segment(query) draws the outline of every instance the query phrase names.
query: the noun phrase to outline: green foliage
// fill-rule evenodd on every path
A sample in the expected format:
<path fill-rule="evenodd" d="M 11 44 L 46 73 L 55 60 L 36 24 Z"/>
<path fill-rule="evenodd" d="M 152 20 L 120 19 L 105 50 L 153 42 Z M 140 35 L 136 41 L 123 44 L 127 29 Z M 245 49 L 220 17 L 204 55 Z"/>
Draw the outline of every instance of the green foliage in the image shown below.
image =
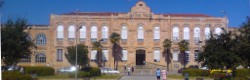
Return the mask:
<path fill-rule="evenodd" d="M 162 56 L 165 57 L 165 60 L 167 64 L 167 70 L 169 70 L 169 64 L 171 63 L 172 55 L 171 53 L 172 41 L 168 39 L 165 39 L 162 44 L 163 44 L 164 49 L 163 54 Z"/>
<path fill-rule="evenodd" d="M 20 72 L 16 71 L 6 71 L 2 72 L 2 80 L 35 80 L 33 79 L 32 78 L 30 75 L 26 74 L 21 74 Z"/>
<path fill-rule="evenodd" d="M 113 43 L 112 51 L 112 55 L 114 58 L 114 69 L 117 70 L 118 66 L 118 61 L 121 61 L 122 56 L 123 56 L 121 52 L 122 50 L 121 45 L 120 47 L 119 43 L 121 39 L 121 38 L 120 34 L 119 34 L 115 32 L 111 34 L 109 38 L 110 38 L 110 42 Z"/>
<path fill-rule="evenodd" d="M 186 69 L 184 71 L 183 69 L 183 74 L 184 76 L 186 72 L 187 74 L 188 72 L 189 76 L 209 76 L 209 74 L 210 74 L 208 70 L 194 69 Z"/>
<path fill-rule="evenodd" d="M 35 47 L 35 46 L 32 41 L 27 39 L 27 37 L 30 35 L 26 32 L 23 31 L 26 29 L 27 29 L 27 21 L 24 19 L 20 18 L 16 20 L 9 19 L 4 25 L 3 23 L 3 27 L 1 27 L 1 46 L 3 46 L 1 52 L 2 52 L 1 55 L 2 55 L 1 58 L 4 63 L 4 64 L 9 65 L 16 65 L 19 61 L 22 58 L 31 54 L 31 52 L 30 50 Z"/>
<path fill-rule="evenodd" d="M 37 76 L 50 76 L 54 75 L 54 70 L 55 72 L 54 68 L 48 67 L 42 67 L 38 66 L 36 67 L 24 67 L 24 73 L 27 74 L 37 74 Z"/>
<path fill-rule="evenodd" d="M 240 57 L 237 56 L 236 51 L 235 45 L 237 44 L 237 40 L 235 39 L 235 35 L 231 32 L 227 32 L 223 29 L 224 32 L 220 35 L 213 35 L 211 31 L 210 37 L 211 38 L 206 41 L 206 45 L 202 48 L 204 48 L 203 51 L 198 54 L 198 61 L 202 61 L 203 63 L 203 65 L 207 65 L 210 69 L 223 69 L 225 66 L 227 69 L 231 69 L 238 65 L 238 64 L 240 61 Z"/>
<path fill-rule="evenodd" d="M 96 58 L 96 62 L 98 66 L 98 67 L 102 67 L 103 59 L 102 59 L 104 55 L 102 53 L 102 46 L 100 42 L 101 41 L 94 41 L 96 42 L 92 42 L 92 48 L 95 50 L 97 50 Z"/>
<path fill-rule="evenodd" d="M 240 34 L 236 37 L 238 37 L 237 49 L 237 53 L 239 57 L 240 56 L 242 61 L 241 64 L 246 67 L 249 67 L 250 65 L 250 53 L 249 55 L 250 51 L 250 17 L 248 17 L 246 21 L 247 22 L 244 22 L 242 26 L 241 26 L 239 30 Z"/>
<path fill-rule="evenodd" d="M 179 57 L 180 59 L 180 63 L 184 65 L 184 68 L 186 68 L 186 62 L 187 64 L 186 59 L 186 55 L 185 51 L 190 49 L 189 48 L 188 45 L 189 47 L 189 42 L 185 40 L 183 40 L 178 43 L 179 47 L 179 49 L 181 53 Z"/>
<path fill-rule="evenodd" d="M 237 69 L 236 72 L 236 77 L 246 77 L 250 76 L 250 69 Z"/>
<path fill-rule="evenodd" d="M 85 67 L 80 70 L 82 71 L 78 71 L 78 76 L 82 78 L 86 77 L 90 77 L 101 76 L 101 70 L 98 68 L 89 67 Z M 70 74 L 69 77 L 73 78 L 74 76 L 74 74 Z"/>
<path fill-rule="evenodd" d="M 87 46 L 83 44 L 78 44 L 77 47 L 77 61 L 78 63 L 77 64 L 82 67 L 87 65 L 89 61 L 88 52 L 88 46 Z M 67 47 L 67 49 L 68 53 L 65 53 L 65 56 L 68 61 L 71 65 L 75 65 L 76 53 L 76 47 L 74 46 L 71 46 Z"/>

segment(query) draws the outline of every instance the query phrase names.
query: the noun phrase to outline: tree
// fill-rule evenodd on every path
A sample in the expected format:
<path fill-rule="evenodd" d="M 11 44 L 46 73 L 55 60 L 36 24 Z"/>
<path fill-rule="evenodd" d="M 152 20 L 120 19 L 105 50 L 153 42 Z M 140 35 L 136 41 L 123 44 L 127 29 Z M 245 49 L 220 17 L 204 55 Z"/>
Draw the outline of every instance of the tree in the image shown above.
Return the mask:
<path fill-rule="evenodd" d="M 203 62 L 202 65 L 206 65 L 211 69 L 224 69 L 225 66 L 227 69 L 231 68 L 231 69 L 235 68 L 238 64 L 240 59 L 237 55 L 236 52 L 237 51 L 235 47 L 237 43 L 237 40 L 236 37 L 232 34 L 231 30 L 230 32 L 226 32 L 223 28 L 222 30 L 223 30 L 222 34 L 218 35 L 213 35 L 211 31 L 210 37 L 211 38 L 207 40 L 205 45 L 203 51 L 200 52 L 198 57 L 198 61 L 201 62 L 201 61 Z"/>
<path fill-rule="evenodd" d="M 114 69 L 117 70 L 118 66 L 118 61 L 120 61 L 122 56 L 123 56 L 121 53 L 121 48 L 119 44 L 119 42 L 121 39 L 120 34 L 119 34 L 115 32 L 110 35 L 110 39 L 111 43 L 113 43 L 112 51 L 112 55 L 114 58 Z"/>
<path fill-rule="evenodd" d="M 189 46 L 188 48 L 189 42 L 185 40 L 182 40 L 182 41 L 178 43 L 180 52 L 181 52 L 180 57 L 180 61 L 184 66 L 185 69 L 186 67 L 186 62 L 187 64 L 186 57 L 186 52 L 184 51 L 189 50 Z"/>
<path fill-rule="evenodd" d="M 241 59 L 241 64 L 245 67 L 249 67 L 250 65 L 250 53 L 249 55 L 250 51 L 250 17 L 247 17 L 246 23 L 245 21 L 243 24 L 239 29 L 240 34 L 238 35 L 237 50 L 238 51 L 236 51 L 238 55 Z"/>
<path fill-rule="evenodd" d="M 96 58 L 96 62 L 98 65 L 98 67 L 102 67 L 103 59 L 102 59 L 104 55 L 102 53 L 102 46 L 100 42 L 101 41 L 94 41 L 96 42 L 92 42 L 92 46 L 94 50 L 97 50 Z"/>
<path fill-rule="evenodd" d="M 168 39 L 165 39 L 162 44 L 163 44 L 164 49 L 163 53 L 163 57 L 165 57 L 165 60 L 167 64 L 167 70 L 169 70 L 169 64 L 171 63 L 172 55 L 171 50 L 170 52 L 172 45 L 172 41 Z"/>
<path fill-rule="evenodd" d="M 1 27 L 1 33 L 2 31 L 1 40 L 2 52 L 1 57 L 4 64 L 9 65 L 16 65 L 20 60 L 20 59 L 30 55 L 31 54 L 32 54 L 31 50 L 32 48 L 36 48 L 32 40 L 26 39 L 29 37 L 29 33 L 24 31 L 24 30 L 28 28 L 26 19 L 21 18 L 16 19 L 18 20 L 9 19 L 3 26 L 5 27 Z"/>
<path fill-rule="evenodd" d="M 78 44 L 77 47 L 77 63 L 78 61 L 77 65 L 81 67 L 83 67 L 87 66 L 88 62 L 89 64 L 88 51 L 88 46 L 87 46 L 83 44 Z M 67 47 L 67 49 L 68 53 L 65 53 L 65 56 L 68 61 L 71 65 L 75 65 L 76 55 L 76 46 L 71 46 Z"/>

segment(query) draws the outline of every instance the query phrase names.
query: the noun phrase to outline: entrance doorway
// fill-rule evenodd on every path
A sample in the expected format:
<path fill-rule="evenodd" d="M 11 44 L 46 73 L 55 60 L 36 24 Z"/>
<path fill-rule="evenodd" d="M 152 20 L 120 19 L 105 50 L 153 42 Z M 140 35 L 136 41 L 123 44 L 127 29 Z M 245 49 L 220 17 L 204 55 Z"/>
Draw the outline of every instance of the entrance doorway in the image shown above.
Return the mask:
<path fill-rule="evenodd" d="M 146 57 L 145 52 L 145 50 L 136 50 L 136 65 L 145 65 L 144 60 L 145 62 L 145 55 Z"/>

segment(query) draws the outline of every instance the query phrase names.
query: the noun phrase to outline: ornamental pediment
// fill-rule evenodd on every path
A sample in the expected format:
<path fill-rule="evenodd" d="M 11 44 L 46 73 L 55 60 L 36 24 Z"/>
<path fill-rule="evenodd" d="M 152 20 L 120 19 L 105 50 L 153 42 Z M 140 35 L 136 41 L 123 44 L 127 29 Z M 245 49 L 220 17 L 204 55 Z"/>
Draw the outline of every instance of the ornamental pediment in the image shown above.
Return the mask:
<path fill-rule="evenodd" d="M 132 7 L 130 13 L 133 14 L 151 14 L 151 9 L 147 6 L 145 2 L 141 1 L 138 1 L 135 6 Z"/>

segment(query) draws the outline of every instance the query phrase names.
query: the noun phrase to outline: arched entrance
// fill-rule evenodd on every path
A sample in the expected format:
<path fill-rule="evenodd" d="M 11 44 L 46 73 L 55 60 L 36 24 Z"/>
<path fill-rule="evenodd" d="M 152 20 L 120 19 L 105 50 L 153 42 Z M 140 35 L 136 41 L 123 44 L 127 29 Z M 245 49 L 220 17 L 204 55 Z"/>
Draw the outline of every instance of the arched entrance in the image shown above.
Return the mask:
<path fill-rule="evenodd" d="M 136 65 L 145 65 L 145 64 L 144 61 L 145 63 L 145 59 L 146 53 L 145 55 L 145 50 L 136 50 Z"/>

